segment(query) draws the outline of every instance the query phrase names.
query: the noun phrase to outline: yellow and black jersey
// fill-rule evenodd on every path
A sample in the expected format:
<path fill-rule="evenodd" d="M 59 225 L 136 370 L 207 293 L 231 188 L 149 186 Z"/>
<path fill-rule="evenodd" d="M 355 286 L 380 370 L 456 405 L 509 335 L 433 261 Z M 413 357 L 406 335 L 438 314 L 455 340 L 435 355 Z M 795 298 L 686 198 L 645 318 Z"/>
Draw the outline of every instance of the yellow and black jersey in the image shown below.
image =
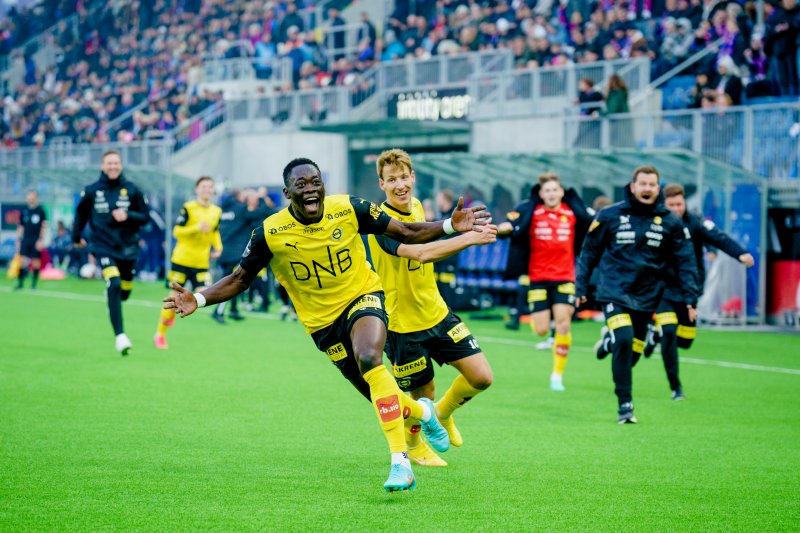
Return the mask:
<path fill-rule="evenodd" d="M 241 268 L 249 272 L 256 272 L 270 264 L 277 280 L 285 287 L 293 302 L 299 319 L 310 334 L 333 323 L 349 304 L 361 295 L 382 290 L 380 280 L 367 261 L 365 248 L 360 234 L 384 233 L 391 220 L 378 206 L 365 200 L 347 195 L 333 195 L 325 197 L 322 218 L 318 223 L 305 225 L 296 218 L 290 206 L 267 218 L 253 233 L 240 263 Z"/>
<path fill-rule="evenodd" d="M 222 244 L 218 228 L 221 214 L 220 206 L 212 205 L 204 206 L 195 201 L 185 203 L 177 219 L 173 230 L 173 234 L 177 241 L 171 257 L 173 263 L 187 267 L 204 270 L 209 269 L 209 254 L 212 246 L 218 250 L 222 250 Z M 207 232 L 201 231 L 200 226 L 204 222 L 211 229 Z"/>
<path fill-rule="evenodd" d="M 433 327 L 444 319 L 448 313 L 447 305 L 439 293 L 434 272 L 433 264 L 421 264 L 414 260 L 399 257 L 396 252 L 400 243 L 392 239 L 379 235 L 372 235 L 368 239 L 373 264 L 383 284 L 386 297 L 386 309 L 389 316 L 389 330 L 398 333 L 406 333 L 426 330 Z M 423 207 L 419 199 L 413 198 L 411 213 L 404 213 L 384 202 L 381 206 L 384 212 L 403 222 L 425 222 Z"/>

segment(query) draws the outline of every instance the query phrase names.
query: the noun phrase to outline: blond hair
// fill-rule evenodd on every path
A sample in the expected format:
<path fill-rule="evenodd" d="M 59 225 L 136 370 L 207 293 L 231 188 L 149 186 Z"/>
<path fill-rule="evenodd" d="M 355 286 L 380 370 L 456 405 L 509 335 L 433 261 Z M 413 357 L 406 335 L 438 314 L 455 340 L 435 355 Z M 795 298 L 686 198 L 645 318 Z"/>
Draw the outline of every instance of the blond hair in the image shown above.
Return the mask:
<path fill-rule="evenodd" d="M 411 173 L 413 170 L 409 154 L 402 149 L 394 148 L 395 149 L 384 150 L 379 156 L 376 162 L 376 168 L 379 179 L 384 179 L 382 174 L 385 167 L 390 166 L 405 166 Z"/>
<path fill-rule="evenodd" d="M 555 181 L 559 185 L 561 185 L 560 178 L 555 172 L 549 171 L 540 175 L 538 178 L 539 185 L 542 186 L 551 181 Z"/>

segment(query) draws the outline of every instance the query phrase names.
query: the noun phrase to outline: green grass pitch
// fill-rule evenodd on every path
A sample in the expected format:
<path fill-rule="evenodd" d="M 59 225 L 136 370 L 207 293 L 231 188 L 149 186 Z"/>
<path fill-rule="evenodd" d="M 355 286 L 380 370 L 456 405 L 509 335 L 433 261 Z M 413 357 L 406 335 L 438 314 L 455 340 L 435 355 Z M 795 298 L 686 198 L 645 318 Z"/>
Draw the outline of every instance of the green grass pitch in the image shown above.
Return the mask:
<path fill-rule="evenodd" d="M 11 292 L 12 281 L 2 280 L 0 290 L 0 531 L 336 530 L 341 531 L 798 531 L 800 524 L 800 336 L 702 331 L 681 367 L 687 401 L 672 402 L 660 359 L 643 360 L 634 370 L 634 399 L 639 425 L 617 426 L 609 360 L 598 362 L 590 351 L 598 330 L 597 324 L 577 324 L 565 379 L 566 393 L 554 393 L 547 388 L 552 355 L 534 350 L 530 331 L 507 332 L 499 321 L 466 320 L 493 365 L 494 386 L 456 414 L 466 444 L 443 455 L 450 465 L 443 469 L 415 467 L 418 485 L 414 492 L 386 495 L 381 488 L 388 473 L 388 449 L 371 407 L 343 379 L 297 323 L 281 323 L 275 315 L 250 315 L 246 321 L 221 326 L 211 321 L 206 310 L 179 322 L 169 335 L 170 351 L 160 353 L 151 346 L 163 286 L 136 282 L 132 300 L 124 308 L 126 328 L 135 345 L 131 356 L 122 359 L 114 350 L 100 281 L 43 282 L 37 291 Z M 436 369 L 440 393 L 456 375 L 451 368 Z"/>

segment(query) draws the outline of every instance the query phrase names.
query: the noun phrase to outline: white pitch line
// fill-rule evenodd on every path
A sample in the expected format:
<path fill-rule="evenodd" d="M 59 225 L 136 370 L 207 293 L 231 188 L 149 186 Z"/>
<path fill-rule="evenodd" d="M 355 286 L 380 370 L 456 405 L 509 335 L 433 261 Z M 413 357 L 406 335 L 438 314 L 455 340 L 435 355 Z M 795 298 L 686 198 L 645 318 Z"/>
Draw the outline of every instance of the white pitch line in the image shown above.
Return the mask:
<path fill-rule="evenodd" d="M 800 369 L 795 369 L 722 361 L 692 358 L 681 356 L 680 362 L 710 366 L 775 373 L 794 375 L 800 375 Z M 58 291 L 42 290 L 38 289 L 34 291 L 26 291 L 20 294 L 33 296 L 48 297 L 90 302 L 105 303 L 105 296 L 95 296 Z M 478 341 L 515 346 L 521 346 L 533 348 L 535 344 L 534 339 L 528 340 L 523 340 L 498 337 L 479 336 Z M 153 308 L 160 308 L 161 304 L 156 301 L 132 299 L 125 302 L 126 304 Z M 249 317 L 270 320 L 278 320 L 278 317 L 261 313 L 248 314 Z M 573 347 L 572 351 L 591 353 L 595 352 L 592 348 Z M 13 292 L 11 287 L 0 287 L 1 292 Z"/>
<path fill-rule="evenodd" d="M 700 359 L 680 356 L 680 362 L 710 366 L 716 366 L 728 368 L 795 375 L 800 375 L 800 369 L 796 369 L 749 364 L 723 361 Z M 494 343 L 534 348 L 535 342 L 503 338 L 479 336 L 477 340 Z M 573 347 L 571 350 L 588 353 L 594 353 L 593 348 Z M 661 358 L 654 355 L 654 358 Z"/>

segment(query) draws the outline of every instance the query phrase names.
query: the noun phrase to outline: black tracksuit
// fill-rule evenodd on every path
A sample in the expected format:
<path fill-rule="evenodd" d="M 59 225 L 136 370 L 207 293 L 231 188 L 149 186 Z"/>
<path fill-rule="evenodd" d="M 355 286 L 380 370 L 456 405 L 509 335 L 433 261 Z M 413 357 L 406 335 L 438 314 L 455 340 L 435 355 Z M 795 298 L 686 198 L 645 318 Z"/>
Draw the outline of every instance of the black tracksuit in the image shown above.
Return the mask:
<path fill-rule="evenodd" d="M 253 229 L 274 212 L 261 201 L 259 208 L 252 211 L 248 210 L 245 204 L 239 201 L 233 195 L 227 195 L 222 200 L 220 204 L 222 211 L 219 224 L 219 230 L 223 248 L 222 254 L 216 261 L 226 276 L 235 270 L 248 243 Z M 232 315 L 238 314 L 237 306 L 238 296 L 230 300 Z M 215 313 L 223 316 L 225 307 L 225 301 L 217 306 Z"/>
<path fill-rule="evenodd" d="M 82 192 L 76 211 L 72 233 L 72 241 L 79 244 L 83 230 L 88 222 L 90 229 L 90 250 L 98 261 L 107 282 L 107 296 L 110 318 L 116 335 L 123 333 L 121 302 L 128 298 L 132 289 L 135 263 L 139 254 L 139 239 L 138 234 L 141 227 L 149 221 L 149 208 L 146 200 L 140 189 L 121 174 L 117 180 L 110 180 L 102 171 L 99 179 L 85 188 Z M 127 220 L 118 223 L 111 214 L 114 209 L 124 209 L 127 213 Z"/>
<path fill-rule="evenodd" d="M 576 277 L 576 296 L 586 296 L 592 272 L 599 269 L 601 281 L 595 298 L 603 304 L 611 342 L 612 366 L 616 394 L 620 405 L 632 401 L 632 366 L 643 350 L 647 326 L 663 295 L 670 269 L 679 272 L 681 300 L 684 305 L 696 306 L 699 293 L 696 262 L 690 240 L 690 234 L 681 221 L 666 208 L 661 194 L 654 205 L 646 205 L 638 201 L 626 186 L 624 201 L 607 207 L 599 212 L 587 235 L 578 261 Z"/>
<path fill-rule="evenodd" d="M 689 320 L 688 313 L 682 299 L 680 277 L 676 270 L 670 270 L 665 292 L 657 309 L 657 323 L 661 333 L 662 357 L 670 386 L 673 391 L 680 387 L 678 360 L 678 348 L 687 349 L 691 346 L 696 334 L 695 322 Z M 704 250 L 706 246 L 714 247 L 737 259 L 748 251 L 722 231 L 711 220 L 704 220 L 698 216 L 687 212 L 682 216 L 682 221 L 691 235 L 695 261 L 697 266 L 699 291 L 701 295 L 705 279 Z"/>

